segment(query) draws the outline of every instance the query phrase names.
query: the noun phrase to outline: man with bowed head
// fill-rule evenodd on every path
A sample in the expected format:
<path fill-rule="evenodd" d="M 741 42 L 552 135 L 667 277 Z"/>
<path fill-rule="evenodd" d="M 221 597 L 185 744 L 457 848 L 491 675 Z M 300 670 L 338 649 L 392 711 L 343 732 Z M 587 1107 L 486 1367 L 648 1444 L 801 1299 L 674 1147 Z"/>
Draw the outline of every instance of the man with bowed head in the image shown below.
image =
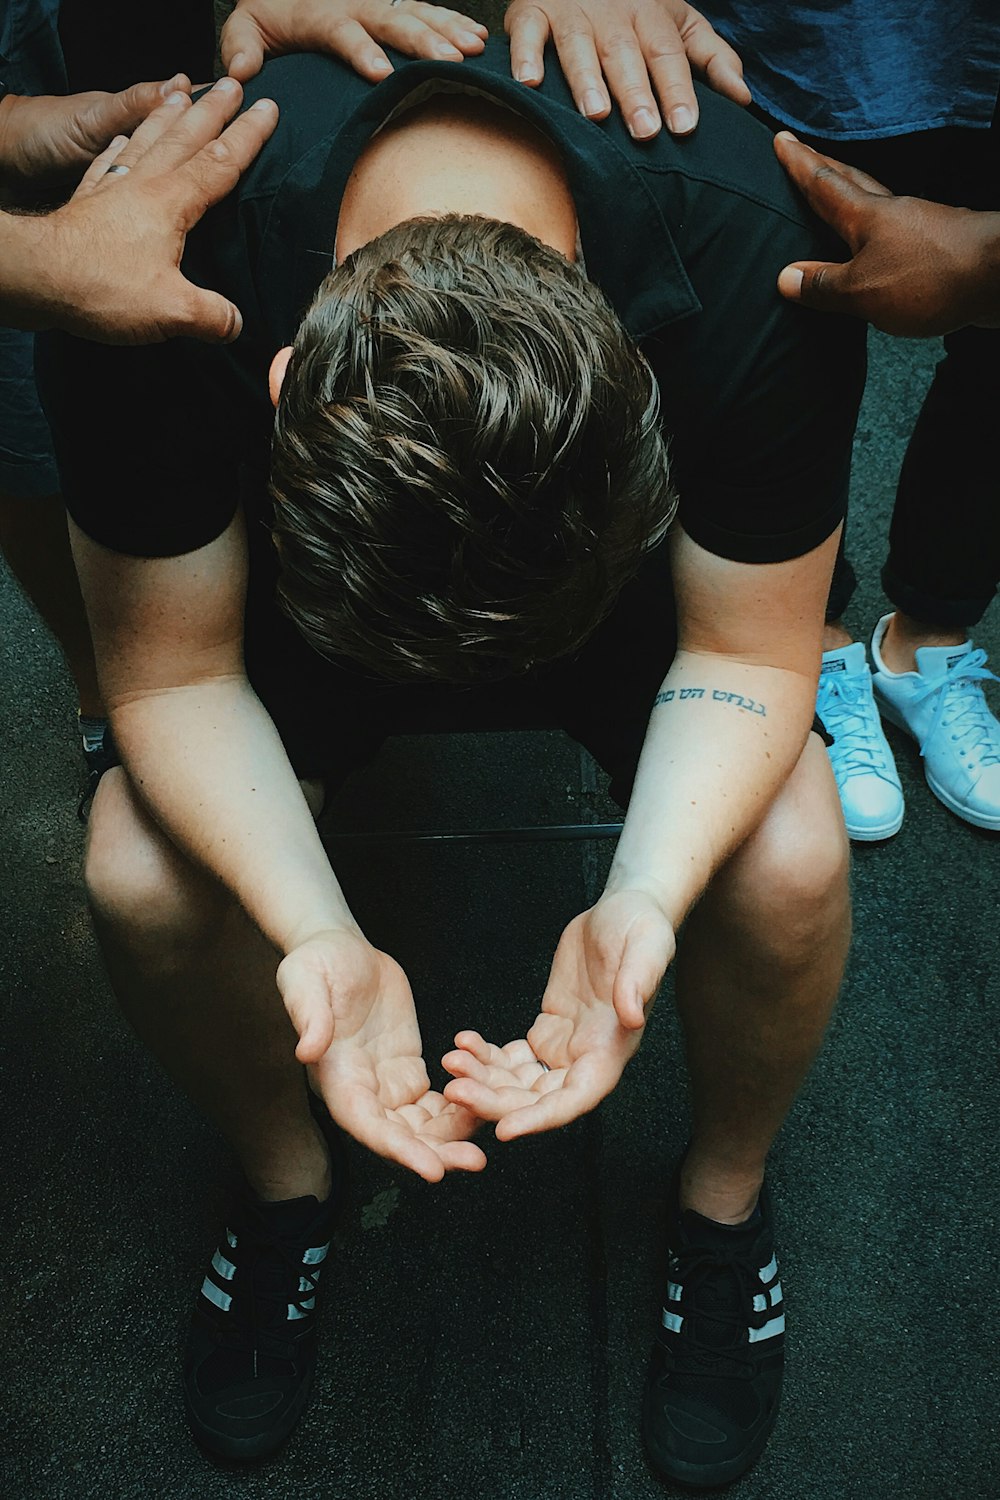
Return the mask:
<path fill-rule="evenodd" d="M 774 288 L 779 269 L 804 249 L 830 251 L 775 163 L 768 135 L 726 101 L 702 90 L 695 134 L 637 142 L 617 115 L 595 127 L 554 63 L 534 90 L 512 81 L 507 46 L 495 41 L 461 63 L 392 57 L 393 71 L 375 88 L 334 60 L 296 55 L 269 63 L 259 81 L 281 109 L 277 133 L 239 189 L 192 235 L 186 267 L 244 308 L 244 334 L 228 349 L 113 350 L 61 340 L 47 377 L 85 595 L 121 765 L 104 776 L 93 805 L 87 862 L 90 898 L 114 988 L 135 1029 L 233 1145 L 247 1179 L 199 1294 L 185 1360 L 185 1406 L 197 1441 L 228 1457 L 260 1458 L 286 1438 L 306 1403 L 315 1352 L 315 1299 L 342 1185 L 307 1100 L 301 1064 L 334 1120 L 367 1146 L 428 1180 L 486 1166 L 472 1131 L 488 1119 L 502 1141 L 570 1122 L 609 1094 L 642 1039 L 649 1005 L 673 955 L 692 1086 L 693 1133 L 670 1184 L 671 1277 L 646 1392 L 644 1439 L 660 1473 L 707 1487 L 736 1477 L 761 1453 L 778 1413 L 784 1323 L 764 1168 L 767 1152 L 820 1043 L 842 974 L 849 932 L 846 840 L 827 757 L 812 727 L 824 604 L 842 514 L 864 355 L 855 325 L 790 308 Z M 429 1088 L 413 997 L 403 969 L 361 932 L 318 837 L 310 809 L 394 731 L 540 722 L 569 730 L 605 767 L 628 816 L 604 895 L 563 932 L 537 1016 L 504 1045 L 458 1028 L 443 1094 Z M 112 401 L 118 440 L 109 454 L 94 417 Z"/>

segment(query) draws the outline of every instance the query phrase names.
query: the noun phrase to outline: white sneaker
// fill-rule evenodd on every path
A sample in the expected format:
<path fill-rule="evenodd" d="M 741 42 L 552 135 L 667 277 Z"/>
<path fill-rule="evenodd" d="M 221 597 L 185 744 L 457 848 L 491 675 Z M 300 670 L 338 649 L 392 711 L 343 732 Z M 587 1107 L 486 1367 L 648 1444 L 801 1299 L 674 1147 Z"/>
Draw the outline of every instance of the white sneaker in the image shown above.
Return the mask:
<path fill-rule="evenodd" d="M 974 648 L 970 640 L 959 646 L 917 648 L 915 654 L 917 671 L 894 673 L 886 667 L 879 652 L 891 614 L 879 620 L 871 644 L 875 692 L 883 716 L 918 740 L 924 761 L 925 777 L 932 791 L 952 812 L 977 827 L 1000 831 L 1000 723 L 987 706 L 982 684 L 986 680 L 1000 681 L 985 665 L 986 651 Z"/>
<path fill-rule="evenodd" d="M 823 654 L 817 699 L 817 713 L 833 742 L 828 749 L 850 838 L 861 842 L 889 838 L 900 830 L 904 814 L 903 792 L 893 758 L 883 731 L 872 691 L 872 676 L 868 667 L 863 644 L 857 642 Z"/>

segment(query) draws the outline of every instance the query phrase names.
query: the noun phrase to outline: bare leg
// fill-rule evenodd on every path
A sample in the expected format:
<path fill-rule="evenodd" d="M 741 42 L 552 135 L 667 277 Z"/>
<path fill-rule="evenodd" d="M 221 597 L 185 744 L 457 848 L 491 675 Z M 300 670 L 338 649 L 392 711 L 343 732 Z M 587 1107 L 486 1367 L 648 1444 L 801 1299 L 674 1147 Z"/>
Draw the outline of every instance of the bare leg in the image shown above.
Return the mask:
<path fill-rule="evenodd" d="M 95 922 L 111 980 L 126 1016 L 142 1040 L 205 1116 L 215 1123 L 235 1149 L 251 1187 L 264 1199 L 280 1200 L 314 1193 L 322 1202 L 331 1190 L 326 1147 L 308 1109 L 302 1066 L 294 1058 L 295 1035 L 274 983 L 278 956 L 228 894 L 177 851 L 142 809 L 122 768 L 114 768 L 100 782 L 90 817 L 86 871 Z"/>
<path fill-rule="evenodd" d="M 721 1222 L 739 1223 L 752 1212 L 763 1176 L 766 1155 L 821 1044 L 843 973 L 849 942 L 848 846 L 835 785 L 823 744 L 812 734 L 796 769 L 760 827 L 718 875 L 687 923 L 677 960 L 677 1004 L 684 1028 L 692 1094 L 693 1132 L 681 1184 L 681 1203 Z"/>
<path fill-rule="evenodd" d="M 916 671 L 915 650 L 922 647 L 945 647 L 962 645 L 968 637 L 967 627 L 937 626 L 918 620 L 898 610 L 890 616 L 880 649 L 883 661 L 890 671 L 899 673 Z"/>
<path fill-rule="evenodd" d="M 70 548 L 63 502 L 60 495 L 24 500 L 0 493 L 0 547 L 14 576 L 61 647 L 77 689 L 80 711 L 87 716 L 102 717 L 104 711 L 99 691 L 90 633 Z"/>

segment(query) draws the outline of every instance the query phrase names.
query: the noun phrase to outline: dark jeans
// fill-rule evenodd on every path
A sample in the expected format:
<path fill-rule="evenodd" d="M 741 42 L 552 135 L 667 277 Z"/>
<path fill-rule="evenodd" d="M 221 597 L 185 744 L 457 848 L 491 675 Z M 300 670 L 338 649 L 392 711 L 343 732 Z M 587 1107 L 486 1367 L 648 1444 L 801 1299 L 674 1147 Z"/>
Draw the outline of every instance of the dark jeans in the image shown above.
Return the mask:
<path fill-rule="evenodd" d="M 994 429 L 1000 417 L 1000 330 L 967 328 L 944 337 L 945 350 L 911 436 L 899 479 L 881 585 L 895 607 L 929 625 L 960 628 L 976 624 L 990 604 L 1000 580 L 1000 497 Z M 831 142 L 800 135 L 813 148 L 864 170 L 901 195 L 917 196 L 955 206 L 1000 210 L 1000 127 L 995 116 L 991 130 L 952 128 L 875 141 Z M 855 576 L 841 546 L 827 611 L 830 620 L 841 618 L 853 594 Z"/>

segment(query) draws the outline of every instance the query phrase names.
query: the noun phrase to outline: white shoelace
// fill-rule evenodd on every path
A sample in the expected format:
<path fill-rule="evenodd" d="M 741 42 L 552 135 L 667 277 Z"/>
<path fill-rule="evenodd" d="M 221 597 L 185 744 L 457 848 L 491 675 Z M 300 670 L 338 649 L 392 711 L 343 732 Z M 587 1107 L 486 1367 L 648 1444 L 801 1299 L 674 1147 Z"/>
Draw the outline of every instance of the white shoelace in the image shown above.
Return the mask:
<path fill-rule="evenodd" d="M 979 648 L 959 657 L 943 676 L 929 680 L 924 687 L 914 693 L 911 701 L 917 704 L 937 692 L 939 696 L 929 728 L 920 745 L 920 754 L 924 755 L 927 745 L 939 727 L 950 733 L 954 742 L 967 741 L 965 750 L 979 768 L 1000 763 L 1000 724 L 991 712 L 980 683 L 986 680 L 1000 681 L 997 676 L 985 668 L 986 652 Z"/>
<path fill-rule="evenodd" d="M 817 713 L 828 732 L 835 739 L 836 769 L 845 780 L 860 774 L 874 774 L 895 785 L 893 769 L 886 761 L 879 716 L 867 678 L 831 673 L 821 676 L 817 701 Z"/>

